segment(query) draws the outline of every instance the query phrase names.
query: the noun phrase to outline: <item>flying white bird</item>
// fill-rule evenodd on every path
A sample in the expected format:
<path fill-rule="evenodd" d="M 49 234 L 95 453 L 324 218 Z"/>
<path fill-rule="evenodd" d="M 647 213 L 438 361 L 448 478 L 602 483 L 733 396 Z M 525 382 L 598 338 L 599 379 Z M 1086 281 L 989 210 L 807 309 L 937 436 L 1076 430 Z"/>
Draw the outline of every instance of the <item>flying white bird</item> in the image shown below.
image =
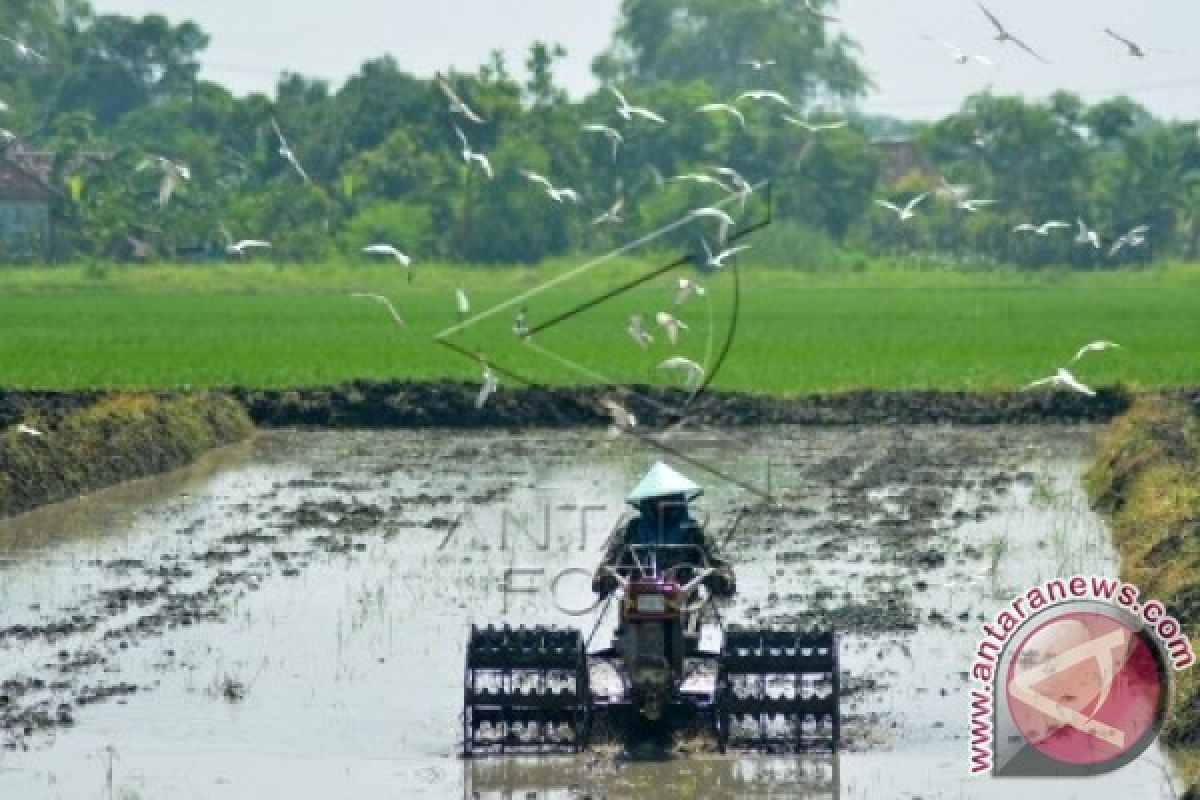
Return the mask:
<path fill-rule="evenodd" d="M 1114 257 L 1123 249 L 1127 247 L 1134 248 L 1139 247 L 1145 244 L 1145 233 L 1149 231 L 1149 226 L 1144 225 L 1140 225 L 1131 230 L 1117 239 L 1108 253 L 1109 257 Z"/>
<path fill-rule="evenodd" d="M 668 341 L 673 345 L 677 343 L 681 331 L 685 331 L 689 328 L 685 323 L 666 312 L 658 312 L 656 315 L 656 322 L 665 331 Z"/>
<path fill-rule="evenodd" d="M 743 245 L 731 248 L 725 249 L 714 255 L 707 243 L 702 237 L 701 241 L 705 254 L 705 266 L 714 269 L 719 269 L 726 266 L 725 261 L 730 258 L 738 254 L 751 248 L 751 245 Z"/>
<path fill-rule="evenodd" d="M 406 326 L 405 321 L 388 298 L 380 294 L 364 293 L 354 293 L 349 296 L 356 298 L 373 300 L 381 305 L 388 311 L 392 318 L 398 325 L 402 327 Z"/>
<path fill-rule="evenodd" d="M 1108 258 L 1114 258 L 1124 249 L 1128 246 L 1131 246 L 1131 241 L 1125 236 L 1121 236 L 1116 239 L 1108 252 Z"/>
<path fill-rule="evenodd" d="M 6 101 L 0 100 L 0 113 L 9 112 L 9 106 Z"/>
<path fill-rule="evenodd" d="M 557 203 L 562 204 L 566 201 L 570 201 L 573 205 L 579 205 L 582 201 L 582 197 L 578 191 L 572 188 L 562 187 L 564 188 L 553 188 L 547 191 L 547 195 Z"/>
<path fill-rule="evenodd" d="M 683 304 L 693 297 L 700 297 L 706 295 L 706 289 L 697 283 L 687 278 L 679 278 L 674 297 L 674 304 L 678 306 Z"/>
<path fill-rule="evenodd" d="M 158 198 L 158 204 L 160 208 L 166 208 L 176 188 L 182 183 L 191 180 L 191 172 L 188 166 L 160 156 L 153 156 L 143 160 L 137 168 L 137 172 L 152 167 L 157 167 L 162 173 Z"/>
<path fill-rule="evenodd" d="M 999 201 L 987 199 L 962 199 L 957 204 L 958 208 L 968 213 L 976 213 L 988 206 L 996 204 Z"/>
<path fill-rule="evenodd" d="M 6 145 L 14 141 L 18 138 L 12 131 L 5 129 L 0 129 L 0 144 L 4 144 Z"/>
<path fill-rule="evenodd" d="M 131 255 L 135 260 L 148 261 L 154 257 L 154 249 L 152 245 L 131 235 L 127 234 L 126 241 L 130 245 Z"/>
<path fill-rule="evenodd" d="M 728 193 L 732 194 L 734 191 L 732 187 L 726 184 L 719 179 L 710 175 L 699 173 L 689 173 L 674 176 L 667 181 L 672 183 L 681 182 L 687 182 L 702 185 L 710 185 L 715 186 Z"/>
<path fill-rule="evenodd" d="M 289 144 L 281 130 L 276 119 L 272 116 L 271 121 L 273 129 L 277 136 L 279 144 L 278 154 L 289 163 L 307 184 L 313 183 L 300 163 L 295 153 Z"/>
<path fill-rule="evenodd" d="M 704 369 L 695 362 L 683 357 L 676 356 L 666 359 L 658 365 L 658 369 L 679 370 L 685 374 L 685 387 L 691 389 L 696 388 L 704 377 Z"/>
<path fill-rule="evenodd" d="M 1067 229 L 1071 227 L 1067 222 L 1051 220 L 1038 225 L 1031 223 L 1023 223 L 1013 228 L 1013 233 L 1030 232 L 1040 236 L 1048 236 L 1051 231 L 1057 229 Z"/>
<path fill-rule="evenodd" d="M 944 176 L 940 176 L 940 186 L 934 190 L 936 195 L 939 199 L 947 200 L 956 204 L 968 198 L 972 190 L 972 186 L 965 184 L 951 184 Z"/>
<path fill-rule="evenodd" d="M 840 18 L 829 14 L 822 11 L 817 7 L 813 5 L 813 0 L 804 0 L 803 5 L 806 11 L 816 17 L 827 22 L 840 23 Z"/>
<path fill-rule="evenodd" d="M 26 61 L 37 61 L 43 63 L 48 63 L 48 58 L 22 41 L 5 35 L 0 35 L 0 39 L 10 44 L 19 58 Z"/>
<path fill-rule="evenodd" d="M 462 101 L 446 78 L 440 72 L 435 74 L 435 80 L 439 88 L 449 102 L 451 113 L 459 114 L 475 124 L 483 124 L 486 120 L 469 107 L 466 103 Z"/>
<path fill-rule="evenodd" d="M 1078 232 L 1074 240 L 1075 244 L 1086 245 L 1090 245 L 1098 250 L 1102 247 L 1099 235 L 1095 230 L 1089 229 L 1082 219 L 1077 218 Z"/>
<path fill-rule="evenodd" d="M 969 54 L 953 43 L 948 41 L 928 36 L 926 38 L 939 44 L 945 48 L 954 62 L 961 65 L 966 65 L 972 60 L 982 65 L 989 67 L 994 67 L 995 63 L 989 58 L 985 56 L 977 54 Z"/>
<path fill-rule="evenodd" d="M 824 123 L 811 123 L 805 120 L 789 115 L 784 115 L 784 119 L 792 124 L 802 128 L 812 134 L 817 134 L 822 132 L 835 130 L 843 128 L 848 125 L 848 120 L 844 119 L 832 122 Z"/>
<path fill-rule="evenodd" d="M 748 198 L 754 193 L 754 187 L 741 175 L 734 169 L 727 167 L 710 167 L 709 170 L 729 180 L 729 191 L 739 199 L 743 212 Z"/>
<path fill-rule="evenodd" d="M 249 251 L 256 249 L 270 249 L 272 246 L 270 242 L 263 240 L 245 239 L 229 244 L 226 248 L 226 252 L 231 255 L 236 255 L 242 258 L 246 257 Z"/>
<path fill-rule="evenodd" d="M 496 391 L 499 385 L 499 381 L 486 362 L 482 362 L 482 379 L 481 386 L 475 404 L 477 409 L 482 409 L 491 395 Z"/>
<path fill-rule="evenodd" d="M 790 100 L 781 93 L 776 90 L 748 90 L 738 96 L 737 103 L 746 100 L 762 101 L 768 100 L 785 107 L 791 108 L 792 104 Z"/>
<path fill-rule="evenodd" d="M 552 183 L 545 177 L 533 171 L 525 169 L 521 169 L 520 174 L 531 182 L 540 185 L 547 191 L 551 190 L 554 188 Z"/>
<path fill-rule="evenodd" d="M 461 288 L 456 288 L 455 293 L 456 309 L 460 318 L 465 317 L 470 311 L 470 304 L 469 299 L 465 291 Z"/>
<path fill-rule="evenodd" d="M 587 124 L 582 126 L 582 130 L 586 132 L 598 134 L 605 136 L 610 142 L 612 147 L 613 160 L 616 161 L 620 147 L 624 140 L 622 134 L 614 128 L 601 124 Z"/>
<path fill-rule="evenodd" d="M 365 254 L 390 257 L 406 268 L 411 266 L 412 261 L 410 257 L 391 244 L 372 244 L 362 249 Z"/>
<path fill-rule="evenodd" d="M 739 62 L 740 65 L 749 67 L 755 71 L 762 71 L 766 68 L 773 66 L 777 63 L 775 59 L 747 59 Z"/>
<path fill-rule="evenodd" d="M 919 205 L 928 197 L 929 193 L 927 192 L 910 199 L 904 207 L 900 207 L 888 201 L 876 198 L 875 203 L 879 206 L 895 213 L 900 221 L 903 222 L 916 217 L 915 209 Z"/>
<path fill-rule="evenodd" d="M 29 426 L 23 423 L 21 423 L 16 426 L 17 433 L 19 434 L 36 438 L 43 437 L 44 433 L 37 429 Z"/>
<path fill-rule="evenodd" d="M 1145 58 L 1146 54 L 1145 50 L 1135 42 L 1117 33 L 1108 27 L 1103 30 L 1106 34 L 1126 47 L 1129 55 L 1138 58 Z"/>
<path fill-rule="evenodd" d="M 709 103 L 696 108 L 697 113 L 706 113 L 704 114 L 721 113 L 735 118 L 744 129 L 746 123 L 745 118 L 741 111 L 732 105 L 724 103 Z"/>
<path fill-rule="evenodd" d="M 730 215 L 719 209 L 711 207 L 704 207 L 690 211 L 688 217 L 692 219 L 705 218 L 714 219 L 718 221 L 718 242 L 723 246 L 727 239 L 729 229 L 734 225 L 734 221 Z"/>
<path fill-rule="evenodd" d="M 1109 341 L 1102 340 L 1090 343 L 1084 346 L 1075 354 L 1070 363 L 1075 363 L 1089 353 L 1096 352 L 1101 352 L 1113 349 L 1120 349 L 1122 345 Z"/>
<path fill-rule="evenodd" d="M 1026 390 L 1043 386 L 1052 386 L 1060 388 L 1066 388 L 1088 396 L 1095 396 L 1096 392 L 1076 379 L 1069 371 L 1063 368 L 1059 368 L 1055 375 L 1035 381 L 1022 388 Z"/>
<path fill-rule="evenodd" d="M 654 342 L 654 338 L 645 328 L 643 316 L 640 314 L 633 314 L 627 327 L 627 331 L 637 344 L 644 349 L 648 347 Z"/>
<path fill-rule="evenodd" d="M 521 174 L 529 181 L 542 187 L 548 196 L 560 204 L 569 199 L 573 203 L 578 204 L 582 198 L 575 189 L 555 187 L 549 179 L 531 170 L 521 169 Z"/>
<path fill-rule="evenodd" d="M 662 188 L 666 182 L 662 172 L 657 167 L 652 164 L 650 164 L 645 167 L 645 171 L 648 173 L 656 188 Z M 1198 131 L 1198 137 L 1200 137 L 1200 131 Z"/>
<path fill-rule="evenodd" d="M 617 111 L 620 116 L 628 122 L 635 116 L 645 119 L 658 124 L 665 124 L 665 119 L 652 111 L 643 107 L 630 105 L 622 93 L 614 87 L 608 87 L 610 93 L 612 93 L 619 103 Z"/>
<path fill-rule="evenodd" d="M 604 224 L 616 224 L 621 222 L 625 203 L 624 195 L 620 195 L 615 200 L 610 208 L 592 220 L 592 226 L 598 226 Z"/>
<path fill-rule="evenodd" d="M 453 127 L 462 145 L 461 155 L 464 161 L 469 165 L 473 161 L 479 164 L 489 179 L 494 179 L 494 174 L 492 166 L 486 155 L 473 151 L 466 136 L 458 126 Z"/>
<path fill-rule="evenodd" d="M 523 339 L 529 336 L 530 329 L 528 319 L 528 313 L 526 308 L 522 307 L 515 316 L 512 328 L 514 335 Z"/>
<path fill-rule="evenodd" d="M 610 398 L 604 398 L 599 403 L 612 419 L 612 424 L 609 431 L 610 437 L 615 437 L 623 430 L 627 431 L 634 429 L 637 425 L 637 419 L 632 413 Z"/>
<path fill-rule="evenodd" d="M 976 3 L 991 23 L 995 30 L 995 39 L 1000 43 L 1010 42 L 1033 57 L 1045 63 L 1051 63 L 1020 39 L 1013 35 L 1000 21 L 995 15 L 980 3 Z"/>
<path fill-rule="evenodd" d="M 712 172 L 729 179 L 730 185 L 734 191 L 740 191 L 745 189 L 752 188 L 748 182 L 737 171 L 732 168 L 723 166 L 715 166 L 707 168 Z"/>

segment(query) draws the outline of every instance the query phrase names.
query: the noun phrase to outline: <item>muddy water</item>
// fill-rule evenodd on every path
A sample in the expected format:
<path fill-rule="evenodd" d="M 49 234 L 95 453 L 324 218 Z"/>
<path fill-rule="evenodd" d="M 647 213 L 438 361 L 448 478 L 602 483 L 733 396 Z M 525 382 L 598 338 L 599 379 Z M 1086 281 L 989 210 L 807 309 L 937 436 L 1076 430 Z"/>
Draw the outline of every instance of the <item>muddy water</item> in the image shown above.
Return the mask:
<path fill-rule="evenodd" d="M 681 757 L 646 764 L 604 751 L 571 759 L 457 760 L 464 632 L 471 621 L 580 624 L 568 610 L 585 606 L 591 597 L 577 568 L 590 570 L 631 483 L 657 456 L 638 442 L 589 434 L 274 433 L 173 476 L 120 488 L 0 524 L 0 798 L 304 798 L 355 797 L 753 797 L 1010 797 L 1015 785 L 966 778 L 966 672 L 981 616 L 990 617 L 1009 594 L 1042 579 L 1079 570 L 1113 573 L 1115 566 L 1102 523 L 1087 508 L 1077 484 L 1094 432 L 1085 428 L 937 428 L 759 429 L 736 454 L 720 441 L 691 441 L 736 477 L 760 476 L 767 463 L 781 508 L 745 515 L 727 549 L 737 565 L 740 592 L 724 619 L 748 624 L 832 619 L 841 636 L 848 752 L 833 759 Z M 1114 775 L 1088 781 L 1022 782 L 1019 790 L 1062 797 L 1172 797 L 1162 754 L 1154 750 Z M 703 501 L 717 527 L 754 498 L 731 484 L 697 474 L 713 486 Z"/>

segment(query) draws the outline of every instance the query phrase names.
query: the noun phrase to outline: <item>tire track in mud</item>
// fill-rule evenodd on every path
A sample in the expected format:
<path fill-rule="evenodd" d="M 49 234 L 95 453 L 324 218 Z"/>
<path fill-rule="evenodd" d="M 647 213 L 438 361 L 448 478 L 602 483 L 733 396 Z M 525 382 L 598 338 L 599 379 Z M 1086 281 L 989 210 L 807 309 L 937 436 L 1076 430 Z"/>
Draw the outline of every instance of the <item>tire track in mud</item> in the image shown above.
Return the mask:
<path fill-rule="evenodd" d="M 754 507 L 744 516 L 743 529 L 726 550 L 734 564 L 767 558 L 765 594 L 737 600 L 741 618 L 751 625 L 834 628 L 841 638 L 844 730 L 849 748 L 879 746 L 898 725 L 895 712 L 876 710 L 911 660 L 910 641 L 916 631 L 935 627 L 950 633 L 968 631 L 982 616 L 963 610 L 952 612 L 931 608 L 923 595 L 956 582 L 985 594 L 983 574 L 988 570 L 989 543 L 963 533 L 964 526 L 987 526 L 1019 486 L 1029 490 L 1040 478 L 1028 465 L 1030 449 L 1038 446 L 1034 430 L 984 430 L 980 436 L 966 430 L 879 428 L 851 438 L 847 448 L 814 462 L 799 458 L 792 462 L 793 474 L 779 505 Z M 962 680 L 931 685 L 951 675 L 935 676 L 920 690 L 946 696 L 964 691 L 967 659 L 964 653 Z"/>
<path fill-rule="evenodd" d="M 371 542 L 419 534 L 442 537 L 453 524 L 456 510 L 501 502 L 546 460 L 644 460 L 615 443 L 541 432 L 523 437 L 493 437 L 486 446 L 437 434 L 415 437 L 397 451 L 371 452 L 368 434 L 357 434 L 349 458 L 305 466 L 283 481 L 216 500 L 205 515 L 185 511 L 163 518 L 179 548 L 83 564 L 81 578 L 94 584 L 67 606 L 27 611 L 32 620 L 0 625 L 0 654 L 34 653 L 40 658 L 18 674 L 0 676 L 0 741 L 11 750 L 35 747 L 52 733 L 85 720 L 86 706 L 156 689 L 156 681 L 122 679 L 121 655 L 137 648 L 149 653 L 161 673 L 186 669 L 188 656 L 174 649 L 172 632 L 207 627 L 219 632 L 242 597 L 303 574 L 319 560 L 368 558 Z M 933 628 L 963 632 L 976 622 L 973 614 L 932 612 L 922 596 L 948 583 L 975 581 L 988 562 L 987 543 L 962 533 L 965 528 L 987 524 L 1020 486 L 1028 488 L 1039 478 L 1027 465 L 1052 452 L 1056 437 L 1083 437 L 1072 428 L 879 427 L 854 429 L 764 429 L 750 438 L 780 458 L 786 472 L 777 506 L 754 505 L 725 549 L 739 575 L 739 594 L 723 618 L 744 625 L 830 625 L 842 635 L 844 707 L 852 747 L 877 747 L 897 725 L 897 714 L 879 706 L 911 659 L 905 652 L 912 633 Z M 739 500 L 716 490 L 719 517 L 733 516 Z M 214 699 L 237 702 L 240 687 L 228 684 L 214 689 Z M 957 694 L 966 683 L 944 681 L 921 690 Z"/>
<path fill-rule="evenodd" d="M 162 672 L 188 668 L 182 655 L 166 644 L 172 631 L 225 623 L 238 600 L 269 581 L 298 578 L 320 557 L 361 558 L 373 537 L 393 538 L 411 529 L 445 531 L 455 520 L 443 513 L 448 505 L 464 507 L 501 501 L 514 485 L 510 478 L 496 476 L 473 488 L 461 479 L 449 490 L 432 486 L 438 475 L 463 474 L 456 470 L 397 463 L 374 468 L 369 474 L 316 469 L 308 476 L 277 483 L 258 495 L 223 504 L 217 511 L 227 517 L 236 515 L 251 520 L 235 531 L 210 540 L 201 535 L 214 521 L 201 515 L 175 527 L 171 533 L 186 543 L 182 551 L 106 560 L 94 559 L 75 565 L 95 578 L 96 583 L 70 605 L 51 610 L 34 605 L 25 610 L 39 619 L 0 627 L 0 655 L 15 656 L 35 649 L 45 657 L 34 667 L 11 674 L 0 673 L 0 748 L 23 751 L 76 724 L 88 705 L 109 701 L 124 703 L 130 695 L 154 690 L 159 681 L 128 682 L 120 679 L 120 656 L 129 650 L 158 648 L 155 669 Z M 430 490 L 390 495 L 384 503 L 361 499 L 387 490 L 389 477 L 401 471 L 420 473 Z M 476 447 L 450 444 L 446 462 L 464 464 L 482 458 Z M 246 687 L 228 678 L 212 693 L 233 703 L 242 698 Z M 318 494 L 324 499 L 281 500 L 281 495 Z"/>

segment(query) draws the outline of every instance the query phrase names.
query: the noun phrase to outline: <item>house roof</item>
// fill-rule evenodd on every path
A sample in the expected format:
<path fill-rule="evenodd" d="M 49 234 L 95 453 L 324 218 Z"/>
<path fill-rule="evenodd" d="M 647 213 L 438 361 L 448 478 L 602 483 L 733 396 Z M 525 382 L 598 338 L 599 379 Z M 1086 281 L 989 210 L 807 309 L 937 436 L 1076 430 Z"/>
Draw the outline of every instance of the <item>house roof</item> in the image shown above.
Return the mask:
<path fill-rule="evenodd" d="M 28 178 L 41 183 L 45 191 L 45 196 L 9 196 L 17 192 L 15 187 L 9 190 L 7 181 L 0 181 L 0 199 L 9 200 L 21 199 L 28 200 L 49 199 L 59 192 L 55 187 L 55 169 L 58 156 L 55 152 L 31 149 L 26 143 L 17 140 L 0 153 L 0 164 L 13 165 Z M 114 154 L 103 151 L 81 151 L 74 155 L 62 169 L 62 175 L 87 174 L 94 173 L 98 167 L 112 160 Z"/>
<path fill-rule="evenodd" d="M 27 170 L 23 166 L 8 158 L 0 158 L 0 201 L 49 202 L 55 194 L 43 179 Z"/>

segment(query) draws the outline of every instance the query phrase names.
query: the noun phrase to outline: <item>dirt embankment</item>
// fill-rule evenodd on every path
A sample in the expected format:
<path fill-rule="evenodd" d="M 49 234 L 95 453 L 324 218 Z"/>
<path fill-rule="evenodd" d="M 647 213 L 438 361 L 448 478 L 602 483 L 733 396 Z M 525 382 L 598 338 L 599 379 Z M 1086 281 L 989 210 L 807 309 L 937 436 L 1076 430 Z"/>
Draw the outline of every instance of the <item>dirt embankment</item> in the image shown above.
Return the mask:
<path fill-rule="evenodd" d="M 610 421 L 601 400 L 617 398 L 651 431 L 686 417 L 690 428 L 765 425 L 965 424 L 1026 424 L 1106 422 L 1129 410 L 1134 396 L 1123 389 L 1102 389 L 1095 398 L 1064 392 L 857 391 L 786 398 L 739 393 L 706 392 L 691 400 L 684 391 L 650 387 L 501 387 L 482 409 L 476 408 L 477 385 L 453 382 L 421 383 L 363 381 L 329 387 L 283 390 L 230 389 L 203 393 L 127 394 L 103 391 L 60 392 L 0 390 L 0 516 L 7 516 L 105 486 L 183 466 L 208 449 L 244 438 L 255 424 L 265 427 L 378 428 L 564 428 L 607 425 Z M 20 422 L 45 432 L 42 438 L 16 432 Z M 1200 404 L 1200 390 L 1175 393 Z"/>
<path fill-rule="evenodd" d="M 616 390 L 609 387 L 501 388 L 481 410 L 475 407 L 477 386 L 460 383 L 385 383 L 357 382 L 334 387 L 290 390 L 231 390 L 258 425 L 363 428 L 419 427 L 569 427 L 604 424 L 610 421 L 599 402 L 608 396 L 620 401 L 646 426 L 655 427 L 675 421 L 681 408 L 697 424 L 725 427 L 745 425 L 831 425 L 952 423 L 965 424 L 1017 424 L 1105 422 L 1128 410 L 1132 395 L 1121 389 L 1103 389 L 1093 398 L 1065 392 L 1029 392 L 861 391 L 782 398 L 741 393 L 706 392 L 689 403 L 686 392 L 642 385 Z"/>
<path fill-rule="evenodd" d="M 1148 397 L 1139 399 L 1130 412 L 1116 421 L 1105 435 L 1097 461 L 1087 478 L 1095 506 L 1111 516 L 1114 542 L 1121 556 L 1123 579 L 1139 586 L 1145 596 L 1161 599 L 1191 635 L 1194 651 L 1200 643 L 1200 526 L 1200 406 L 1195 399 Z M 1169 718 L 1163 733 L 1165 741 L 1176 751 L 1181 768 L 1192 786 L 1187 797 L 1200 797 L 1200 666 L 1178 674 Z"/>
<path fill-rule="evenodd" d="M 182 467 L 209 449 L 245 438 L 254 428 L 243 408 L 226 394 L 208 393 L 182 395 L 110 394 L 89 392 L 65 394 L 47 393 L 8 393 L 0 397 L 0 517 L 13 515 L 114 484 Z M 37 433 L 16 429 L 21 423 Z"/>

